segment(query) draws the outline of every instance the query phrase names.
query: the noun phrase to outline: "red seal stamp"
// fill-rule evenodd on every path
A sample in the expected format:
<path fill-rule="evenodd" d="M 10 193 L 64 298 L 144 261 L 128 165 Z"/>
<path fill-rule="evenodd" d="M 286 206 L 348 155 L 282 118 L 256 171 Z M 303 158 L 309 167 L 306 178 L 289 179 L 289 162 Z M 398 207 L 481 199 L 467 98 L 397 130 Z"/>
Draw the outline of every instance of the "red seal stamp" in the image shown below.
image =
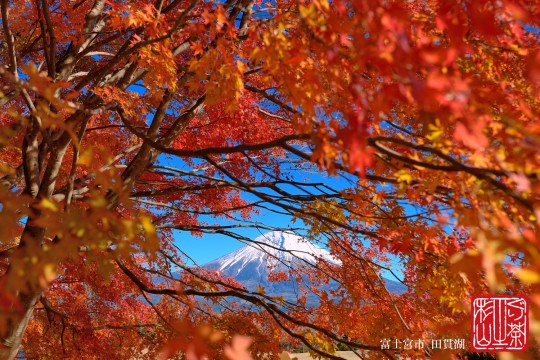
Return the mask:
<path fill-rule="evenodd" d="M 514 296 L 495 295 L 491 296 L 478 296 L 473 298 L 472 305 L 472 325 L 471 338 L 472 348 L 477 351 L 522 351 L 527 349 L 528 341 L 528 301 L 526 297 Z"/>

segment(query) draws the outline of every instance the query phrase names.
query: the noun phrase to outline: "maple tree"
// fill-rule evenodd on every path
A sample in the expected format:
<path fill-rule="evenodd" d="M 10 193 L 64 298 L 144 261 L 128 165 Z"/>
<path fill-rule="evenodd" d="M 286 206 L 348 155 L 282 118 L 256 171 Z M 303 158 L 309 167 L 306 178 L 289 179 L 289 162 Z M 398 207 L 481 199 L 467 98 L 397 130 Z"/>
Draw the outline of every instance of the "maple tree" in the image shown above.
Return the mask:
<path fill-rule="evenodd" d="M 314 353 L 335 359 L 336 346 L 366 351 L 366 358 L 395 358 L 394 353 L 380 349 L 381 338 L 468 337 L 470 300 L 472 294 L 503 293 L 529 294 L 531 306 L 530 328 L 533 339 L 540 336 L 540 268 L 539 237 L 540 93 L 539 4 L 524 0 L 434 1 L 333 0 L 291 1 L 231 0 L 216 2 L 193 0 L 124 1 L 120 0 L 36 1 L 2 0 L 0 151 L 0 235 L 1 247 L 0 306 L 1 358 L 14 358 L 22 346 L 26 358 L 68 357 L 94 358 L 167 357 L 183 352 L 189 358 L 259 358 L 280 352 L 280 340 L 302 343 Z M 296 304 L 245 289 L 242 285 L 215 272 L 194 267 L 173 239 L 180 234 L 221 234 L 247 242 L 239 230 L 245 226 L 273 230 L 280 227 L 252 221 L 254 214 L 272 212 L 294 216 L 299 231 L 305 228 L 311 242 L 322 239 L 342 266 L 323 261 L 272 274 L 275 281 L 296 277 L 304 283 Z M 400 261 L 408 291 L 400 296 L 387 292 L 381 277 L 392 255 Z M 328 174 L 345 186 L 336 189 L 330 182 L 314 180 L 313 173 Z M 306 308 L 306 292 L 320 295 L 319 308 Z M 339 288 L 325 291 L 316 286 L 333 280 Z M 452 351 L 439 351 L 432 356 L 452 356 Z M 525 359 L 530 353 L 515 353 Z"/>

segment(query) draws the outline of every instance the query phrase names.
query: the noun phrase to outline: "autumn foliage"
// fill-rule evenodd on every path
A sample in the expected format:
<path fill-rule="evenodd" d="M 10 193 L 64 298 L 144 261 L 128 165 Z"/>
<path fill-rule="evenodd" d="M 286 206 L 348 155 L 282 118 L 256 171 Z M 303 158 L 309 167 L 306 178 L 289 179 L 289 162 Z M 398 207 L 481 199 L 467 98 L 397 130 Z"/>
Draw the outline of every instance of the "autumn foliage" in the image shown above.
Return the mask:
<path fill-rule="evenodd" d="M 0 324 L 2 360 L 15 357 L 21 348 L 27 358 L 72 358 L 91 359 L 166 358 L 183 354 L 189 359 L 261 359 L 281 351 L 281 344 L 303 345 L 313 353 L 335 359 L 337 347 L 365 351 L 369 359 L 396 358 L 393 352 L 380 350 L 380 339 L 469 338 L 471 295 L 493 293 L 529 295 L 531 348 L 540 335 L 540 5 L 534 0 L 332 0 L 229 0 L 225 1 L 179 0 L 134 1 L 116 0 L 1 0 L 0 71 Z M 300 288 L 296 304 L 248 290 L 236 281 L 193 265 L 175 241 L 184 234 L 219 234 L 249 242 L 240 231 L 246 227 L 274 230 L 288 225 L 254 221 L 273 211 L 296 220 L 289 228 L 326 245 L 341 266 L 322 261 L 273 275 L 275 281 L 291 278 L 310 281 Z M 387 291 L 380 276 L 399 262 L 408 291 L 398 296 Z M 320 295 L 319 308 L 305 307 L 307 292 Z M 314 285 L 337 281 L 340 286 L 329 293 Z M 460 355 L 458 351 L 438 351 L 432 356 L 443 358 Z M 533 356 L 529 352 L 513 354 L 516 359 Z"/>

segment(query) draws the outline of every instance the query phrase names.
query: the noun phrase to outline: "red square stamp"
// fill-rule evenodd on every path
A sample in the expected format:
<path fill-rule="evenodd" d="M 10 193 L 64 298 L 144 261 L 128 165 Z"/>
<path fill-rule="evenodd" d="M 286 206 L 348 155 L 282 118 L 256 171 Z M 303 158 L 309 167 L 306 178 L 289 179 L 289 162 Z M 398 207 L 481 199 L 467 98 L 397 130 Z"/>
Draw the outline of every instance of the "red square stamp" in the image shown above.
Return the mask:
<path fill-rule="evenodd" d="M 472 325 L 471 338 L 472 348 L 477 351 L 522 351 L 527 349 L 528 343 L 528 326 L 529 328 L 528 313 L 529 306 L 527 297 L 516 296 L 494 295 L 492 296 L 479 296 L 473 297 L 472 306 Z"/>

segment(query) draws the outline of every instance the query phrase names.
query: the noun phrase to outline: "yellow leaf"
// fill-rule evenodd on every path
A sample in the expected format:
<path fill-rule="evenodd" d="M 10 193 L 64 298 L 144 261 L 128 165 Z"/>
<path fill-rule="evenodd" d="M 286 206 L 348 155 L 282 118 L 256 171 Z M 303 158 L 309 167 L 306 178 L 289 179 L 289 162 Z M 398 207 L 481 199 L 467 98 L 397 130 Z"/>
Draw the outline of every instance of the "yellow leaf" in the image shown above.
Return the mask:
<path fill-rule="evenodd" d="M 243 63 L 245 62 L 237 61 L 237 66 L 238 70 L 240 73 L 244 73 L 247 69 L 248 68 L 247 64 Z"/>
<path fill-rule="evenodd" d="M 90 203 L 91 206 L 97 208 L 105 208 L 107 205 L 107 201 L 104 197 L 100 196 L 99 196 L 91 199 L 89 203 Z"/>
<path fill-rule="evenodd" d="M 400 182 L 405 182 L 408 184 L 410 184 L 413 180 L 413 179 L 410 173 L 406 170 L 401 170 L 396 174 L 397 176 L 397 181 Z"/>
<path fill-rule="evenodd" d="M 540 283 L 540 274 L 537 272 L 533 270 L 527 269 L 519 269 L 521 270 L 517 271 L 516 275 L 522 282 L 530 284 L 539 283 Z"/>
<path fill-rule="evenodd" d="M 54 203 L 48 199 L 44 198 L 41 202 L 41 206 L 43 209 L 47 209 L 56 212 L 58 211 L 58 208 L 55 203 Z"/>
<path fill-rule="evenodd" d="M 80 165 L 89 165 L 92 161 L 93 157 L 93 153 L 92 148 L 88 148 L 82 152 L 81 153 L 78 159 L 77 163 Z"/>
<path fill-rule="evenodd" d="M 49 282 L 55 279 L 57 274 L 56 272 L 56 268 L 55 264 L 49 263 L 45 265 L 43 269 L 43 274 L 46 281 Z"/>
<path fill-rule="evenodd" d="M 147 234 L 155 234 L 155 230 L 154 226 L 148 217 L 145 216 L 141 218 L 141 223 L 143 227 Z"/>
<path fill-rule="evenodd" d="M 327 0 L 318 0 L 320 1 L 316 1 L 315 3 L 321 10 L 325 11 L 329 11 L 330 8 L 329 3 Z"/>
<path fill-rule="evenodd" d="M 431 124 L 429 124 L 429 128 L 431 131 L 426 137 L 431 140 L 433 141 L 437 141 L 440 139 L 444 132 L 442 129 L 436 127 Z"/>

